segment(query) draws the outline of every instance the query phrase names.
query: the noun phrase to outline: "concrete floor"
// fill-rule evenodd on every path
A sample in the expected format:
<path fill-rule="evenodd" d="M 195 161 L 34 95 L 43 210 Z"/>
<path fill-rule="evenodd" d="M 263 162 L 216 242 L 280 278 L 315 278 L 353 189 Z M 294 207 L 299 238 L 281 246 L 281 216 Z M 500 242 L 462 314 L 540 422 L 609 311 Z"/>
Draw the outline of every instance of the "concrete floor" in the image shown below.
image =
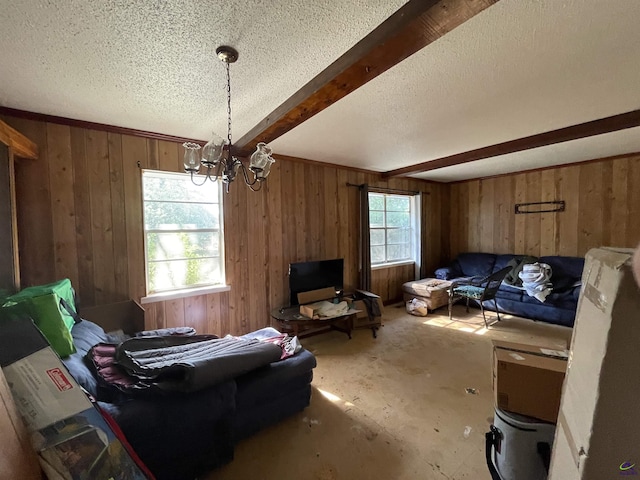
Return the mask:
<path fill-rule="evenodd" d="M 314 375 L 311 405 L 303 412 L 246 440 L 237 446 L 234 462 L 206 476 L 207 480 L 245 479 L 260 480 L 345 480 L 358 479 L 401 480 L 490 479 L 484 459 L 484 435 L 493 418 L 493 402 L 491 386 L 491 339 L 498 339 L 565 348 L 572 330 L 504 315 L 502 322 L 486 331 L 479 310 L 472 309 L 468 315 L 463 306 L 454 306 L 454 322 L 450 322 L 445 307 L 424 318 L 407 315 L 402 304 L 386 307 L 378 339 L 373 339 L 370 330 L 355 330 L 352 341 L 338 331 L 303 339 L 302 344 L 316 355 L 318 363 Z M 465 388 L 474 388 L 478 394 L 468 394 Z"/>

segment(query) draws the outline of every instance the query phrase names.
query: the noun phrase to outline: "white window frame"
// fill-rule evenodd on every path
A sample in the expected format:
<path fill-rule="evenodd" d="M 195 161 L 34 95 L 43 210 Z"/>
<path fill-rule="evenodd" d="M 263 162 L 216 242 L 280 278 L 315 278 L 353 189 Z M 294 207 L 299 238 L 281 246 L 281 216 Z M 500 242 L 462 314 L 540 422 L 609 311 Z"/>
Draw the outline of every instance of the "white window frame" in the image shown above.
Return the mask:
<path fill-rule="evenodd" d="M 370 233 L 373 230 L 383 230 L 385 233 L 385 261 L 377 263 L 371 262 L 372 269 L 378 269 L 402 265 L 419 264 L 419 203 L 416 199 L 420 196 L 410 194 L 392 193 L 378 192 L 374 190 L 369 192 L 369 195 L 376 195 L 383 196 L 385 207 L 383 211 L 384 217 L 384 227 L 373 227 L 369 224 Z M 386 251 L 388 245 L 387 240 L 387 231 L 400 227 L 390 227 L 386 225 L 386 216 L 387 212 L 386 205 L 388 197 L 405 197 L 409 198 L 410 208 L 409 214 L 410 220 L 410 256 L 405 259 L 388 261 Z M 369 202 L 369 212 L 371 212 L 371 206 Z M 374 246 L 370 244 L 370 249 Z"/>
<path fill-rule="evenodd" d="M 224 228 L 223 188 L 221 182 L 217 180 L 217 198 L 210 202 L 185 202 L 167 201 L 167 203 L 198 203 L 214 205 L 218 205 L 219 210 L 218 217 L 219 228 L 175 229 L 147 229 L 147 224 L 145 216 L 145 178 L 163 178 L 188 177 L 190 174 L 143 169 L 141 177 L 142 189 L 143 231 L 144 240 L 145 284 L 147 295 L 140 300 L 142 304 L 190 296 L 230 290 L 226 283 L 225 261 Z M 202 258 L 209 258 L 213 261 L 217 262 L 220 273 L 220 281 L 213 283 L 207 283 L 154 291 L 150 291 L 149 273 L 148 238 L 148 233 L 180 233 L 183 232 L 189 233 L 206 232 L 218 232 L 219 255 L 215 257 L 198 257 Z M 194 175 L 194 181 L 200 184 L 205 180 L 203 176 Z M 189 183 L 194 189 L 201 188 L 194 184 Z"/>

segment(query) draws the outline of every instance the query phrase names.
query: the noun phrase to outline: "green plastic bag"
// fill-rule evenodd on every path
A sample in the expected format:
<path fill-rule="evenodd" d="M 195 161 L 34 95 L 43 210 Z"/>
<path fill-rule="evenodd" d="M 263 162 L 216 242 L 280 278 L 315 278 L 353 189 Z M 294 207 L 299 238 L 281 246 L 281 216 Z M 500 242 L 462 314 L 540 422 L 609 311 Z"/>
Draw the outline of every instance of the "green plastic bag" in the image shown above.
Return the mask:
<path fill-rule="evenodd" d="M 18 293 L 6 298 L 3 307 L 8 308 L 14 312 L 29 315 L 60 357 L 66 357 L 76 351 L 71 334 L 72 327 L 81 318 L 77 315 L 75 300 L 75 293 L 69 279 L 64 279 L 50 284 L 25 288 Z"/>

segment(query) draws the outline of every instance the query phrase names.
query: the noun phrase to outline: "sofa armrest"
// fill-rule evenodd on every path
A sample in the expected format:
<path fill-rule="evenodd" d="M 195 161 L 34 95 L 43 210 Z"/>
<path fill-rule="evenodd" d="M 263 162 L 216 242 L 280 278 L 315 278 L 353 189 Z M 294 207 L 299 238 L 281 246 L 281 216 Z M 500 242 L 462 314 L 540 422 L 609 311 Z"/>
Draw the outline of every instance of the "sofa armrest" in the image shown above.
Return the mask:
<path fill-rule="evenodd" d="M 454 278 L 462 276 L 462 274 L 452 267 L 443 267 L 435 270 L 435 278 L 442 280 L 450 280 Z"/>

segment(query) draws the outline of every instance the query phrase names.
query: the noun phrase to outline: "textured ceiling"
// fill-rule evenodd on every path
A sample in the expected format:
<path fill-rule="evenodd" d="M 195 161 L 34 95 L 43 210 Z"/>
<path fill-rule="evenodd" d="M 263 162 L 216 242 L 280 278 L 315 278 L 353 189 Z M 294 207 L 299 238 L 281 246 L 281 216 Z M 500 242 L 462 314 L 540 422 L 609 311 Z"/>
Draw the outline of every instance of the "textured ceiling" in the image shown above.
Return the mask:
<path fill-rule="evenodd" d="M 622 0 L 604 2 L 600 0 L 546 1 L 502 0 L 305 123 L 273 142 L 275 150 L 284 154 L 385 171 L 633 110 L 640 108 L 640 0 Z M 482 168 L 482 175 L 488 175 L 593 158 L 588 148 L 579 149 L 580 141 L 571 146 L 509 155 L 490 162 L 493 168 Z M 637 132 L 625 134 L 625 145 L 607 141 L 608 148 L 598 150 L 604 156 L 640 150 L 640 137 Z M 482 161 L 449 169 L 447 180 L 479 177 Z M 445 178 L 438 170 L 415 176 L 440 180 Z M 560 153 L 549 159 L 548 153 Z"/>
<path fill-rule="evenodd" d="M 240 51 L 240 60 L 231 66 L 233 105 L 233 133 L 236 140 L 404 4 L 405 0 L 309 1 L 300 0 L 198 1 L 182 2 L 107 0 L 33 0 L 5 3 L 0 11 L 0 106 L 204 140 L 212 129 L 222 135 L 226 133 L 225 68 L 215 57 L 215 47 L 227 43 Z M 272 143 L 277 153 L 372 170 L 385 171 L 640 108 L 640 0 L 502 0 Z M 451 181 L 640 151 L 639 129 L 632 129 L 415 175 L 421 178 Z"/>
<path fill-rule="evenodd" d="M 191 138 L 208 139 L 212 129 L 226 137 L 226 118 L 225 65 L 214 55 L 218 45 L 231 45 L 239 51 L 239 61 L 231 66 L 233 122 L 233 136 L 237 139 L 404 4 L 405 0 L 247 0 L 243 1 L 77 0 L 27 0 L 22 2 L 4 2 L 0 12 L 0 105 L 25 110 Z"/>

